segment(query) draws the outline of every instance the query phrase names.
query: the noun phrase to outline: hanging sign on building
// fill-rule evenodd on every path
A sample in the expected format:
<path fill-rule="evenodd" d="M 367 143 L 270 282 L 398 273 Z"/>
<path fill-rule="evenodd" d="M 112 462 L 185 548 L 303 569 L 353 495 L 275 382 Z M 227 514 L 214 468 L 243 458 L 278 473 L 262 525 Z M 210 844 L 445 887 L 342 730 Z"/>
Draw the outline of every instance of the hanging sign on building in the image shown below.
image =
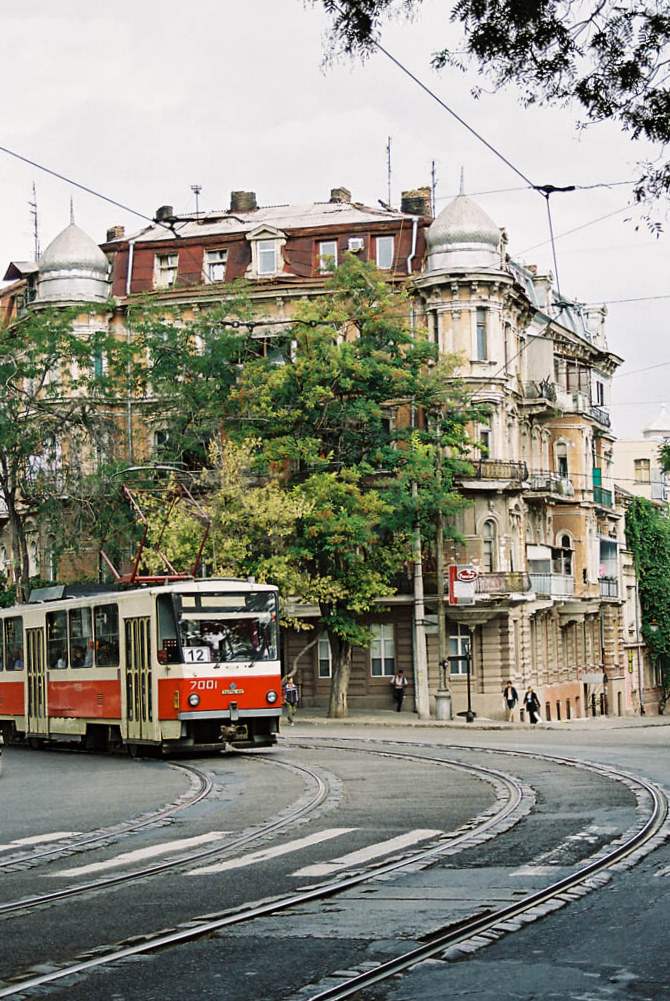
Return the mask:
<path fill-rule="evenodd" d="M 452 565 L 449 568 L 449 605 L 468 605 L 474 603 L 476 590 L 476 582 L 480 572 L 472 565 Z"/>

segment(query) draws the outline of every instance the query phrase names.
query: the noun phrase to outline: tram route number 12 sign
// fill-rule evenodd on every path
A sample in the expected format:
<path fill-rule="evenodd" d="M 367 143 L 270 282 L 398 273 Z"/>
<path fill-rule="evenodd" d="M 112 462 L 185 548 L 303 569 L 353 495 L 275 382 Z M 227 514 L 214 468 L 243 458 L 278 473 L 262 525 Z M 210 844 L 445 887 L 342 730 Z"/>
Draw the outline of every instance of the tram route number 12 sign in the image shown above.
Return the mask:
<path fill-rule="evenodd" d="M 449 605 L 468 605 L 474 603 L 476 590 L 476 582 L 480 572 L 472 565 L 449 565 Z"/>

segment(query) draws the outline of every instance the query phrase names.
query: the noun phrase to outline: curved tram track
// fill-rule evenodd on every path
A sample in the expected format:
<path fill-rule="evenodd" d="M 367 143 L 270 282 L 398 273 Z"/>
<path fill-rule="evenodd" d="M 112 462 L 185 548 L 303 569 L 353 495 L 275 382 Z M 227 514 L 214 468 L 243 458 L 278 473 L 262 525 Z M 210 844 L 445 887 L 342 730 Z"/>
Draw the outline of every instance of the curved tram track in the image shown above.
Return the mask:
<path fill-rule="evenodd" d="M 359 885 L 405 869 L 431 866 L 440 859 L 498 836 L 528 814 L 534 801 L 533 791 L 515 778 L 494 769 L 458 760 L 390 749 L 403 741 L 363 741 L 367 746 L 354 746 L 355 738 L 300 739 L 283 745 L 306 748 L 332 748 L 416 761 L 474 772 L 494 786 L 497 805 L 455 833 L 445 836 L 423 850 L 413 852 L 391 863 L 379 863 L 283 896 L 249 904 L 201 920 L 195 919 L 170 931 L 116 946 L 100 948 L 47 972 L 21 973 L 0 985 L 0 998 L 8 998 L 38 989 L 69 982 L 68 978 L 84 976 L 123 960 L 138 957 L 219 933 L 227 928 L 262 917 L 273 917 L 305 903 L 330 899 Z M 465 942 L 470 952 L 608 882 L 615 869 L 632 865 L 668 837 L 668 801 L 664 792 L 652 782 L 607 766 L 533 752 L 451 746 L 450 750 L 527 758 L 589 771 L 611 780 L 624 783 L 637 799 L 639 822 L 612 841 L 570 875 L 509 905 L 474 914 L 439 933 L 431 936 L 430 941 L 390 961 L 366 965 L 365 969 L 342 978 L 311 995 L 304 988 L 300 996 L 318 1001 L 333 1001 L 348 997 L 391 978 L 438 954 L 444 960 L 461 954 Z M 231 851 L 271 831 L 276 831 L 298 818 L 292 815 L 244 838 L 163 865 L 81 887 L 70 888 L 70 895 L 143 877 Z M 328 795 L 324 787 L 301 812 L 308 813 Z M 23 910 L 28 903 L 35 906 L 46 898 L 36 898 L 30 902 L 16 902 Z M 312 771 L 303 767 L 276 761 L 275 764 Z M 69 895 L 66 889 L 53 896 Z"/>

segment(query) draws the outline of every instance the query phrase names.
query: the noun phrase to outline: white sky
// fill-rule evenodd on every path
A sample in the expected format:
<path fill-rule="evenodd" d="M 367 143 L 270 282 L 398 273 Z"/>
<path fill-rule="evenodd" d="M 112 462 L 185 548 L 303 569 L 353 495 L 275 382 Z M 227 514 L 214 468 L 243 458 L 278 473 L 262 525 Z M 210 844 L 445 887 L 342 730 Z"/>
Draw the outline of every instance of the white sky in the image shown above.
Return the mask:
<path fill-rule="evenodd" d="M 35 0 L 28 6 L 4 11 L 0 22 L 3 44 L 0 84 L 3 100 L 1 145 L 151 217 L 163 203 L 183 212 L 196 209 L 191 185 L 201 184 L 200 210 L 227 208 L 231 189 L 255 190 L 261 205 L 327 200 L 332 187 L 346 185 L 355 199 L 372 205 L 387 198 L 386 138 L 391 137 L 392 202 L 399 206 L 401 191 L 430 183 L 432 161 L 436 164 L 438 211 L 457 193 L 461 166 L 465 168 L 466 190 L 509 235 L 511 256 L 553 271 L 544 199 L 529 190 L 489 194 L 522 186 L 522 180 L 380 54 L 362 65 L 344 61 L 325 71 L 321 68 L 326 22 L 320 9 L 299 0 L 118 0 L 106 10 L 85 0 Z M 609 347 L 626 359 L 614 384 L 612 415 L 619 437 L 636 437 L 670 397 L 666 315 L 670 302 L 669 231 L 657 239 L 650 235 L 631 201 L 633 184 L 551 196 L 555 235 L 583 228 L 556 241 L 561 292 L 584 302 L 609 302 Z M 384 30 L 383 44 L 524 174 L 537 183 L 588 185 L 636 180 L 636 161 L 648 155 L 612 126 L 595 126 L 580 134 L 570 111 L 521 109 L 512 94 L 472 98 L 469 91 L 477 78 L 452 71 L 433 73 L 429 54 L 447 38 L 440 14 L 447 0 L 426 0 L 423 13 L 414 24 L 397 23 Z M 109 226 L 123 223 L 128 232 L 142 227 L 142 220 L 0 152 L 0 265 L 33 258 L 33 225 L 29 205 L 32 183 L 36 184 L 42 250 L 69 223 L 69 194 L 74 196 L 76 223 L 101 243 Z M 624 304 L 613 300 L 669 296 Z"/>

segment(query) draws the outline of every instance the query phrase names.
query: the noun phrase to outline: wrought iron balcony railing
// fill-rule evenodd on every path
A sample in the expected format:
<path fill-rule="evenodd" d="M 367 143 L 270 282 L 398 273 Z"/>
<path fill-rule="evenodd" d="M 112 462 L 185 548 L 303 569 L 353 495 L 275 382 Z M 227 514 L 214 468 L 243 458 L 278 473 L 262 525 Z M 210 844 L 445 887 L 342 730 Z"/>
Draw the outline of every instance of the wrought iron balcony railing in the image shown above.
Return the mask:
<path fill-rule="evenodd" d="M 460 474 L 460 479 L 479 480 L 494 480 L 499 481 L 503 480 L 521 483 L 528 478 L 528 470 L 525 462 L 497 460 L 488 459 L 469 460 L 474 472 Z"/>

